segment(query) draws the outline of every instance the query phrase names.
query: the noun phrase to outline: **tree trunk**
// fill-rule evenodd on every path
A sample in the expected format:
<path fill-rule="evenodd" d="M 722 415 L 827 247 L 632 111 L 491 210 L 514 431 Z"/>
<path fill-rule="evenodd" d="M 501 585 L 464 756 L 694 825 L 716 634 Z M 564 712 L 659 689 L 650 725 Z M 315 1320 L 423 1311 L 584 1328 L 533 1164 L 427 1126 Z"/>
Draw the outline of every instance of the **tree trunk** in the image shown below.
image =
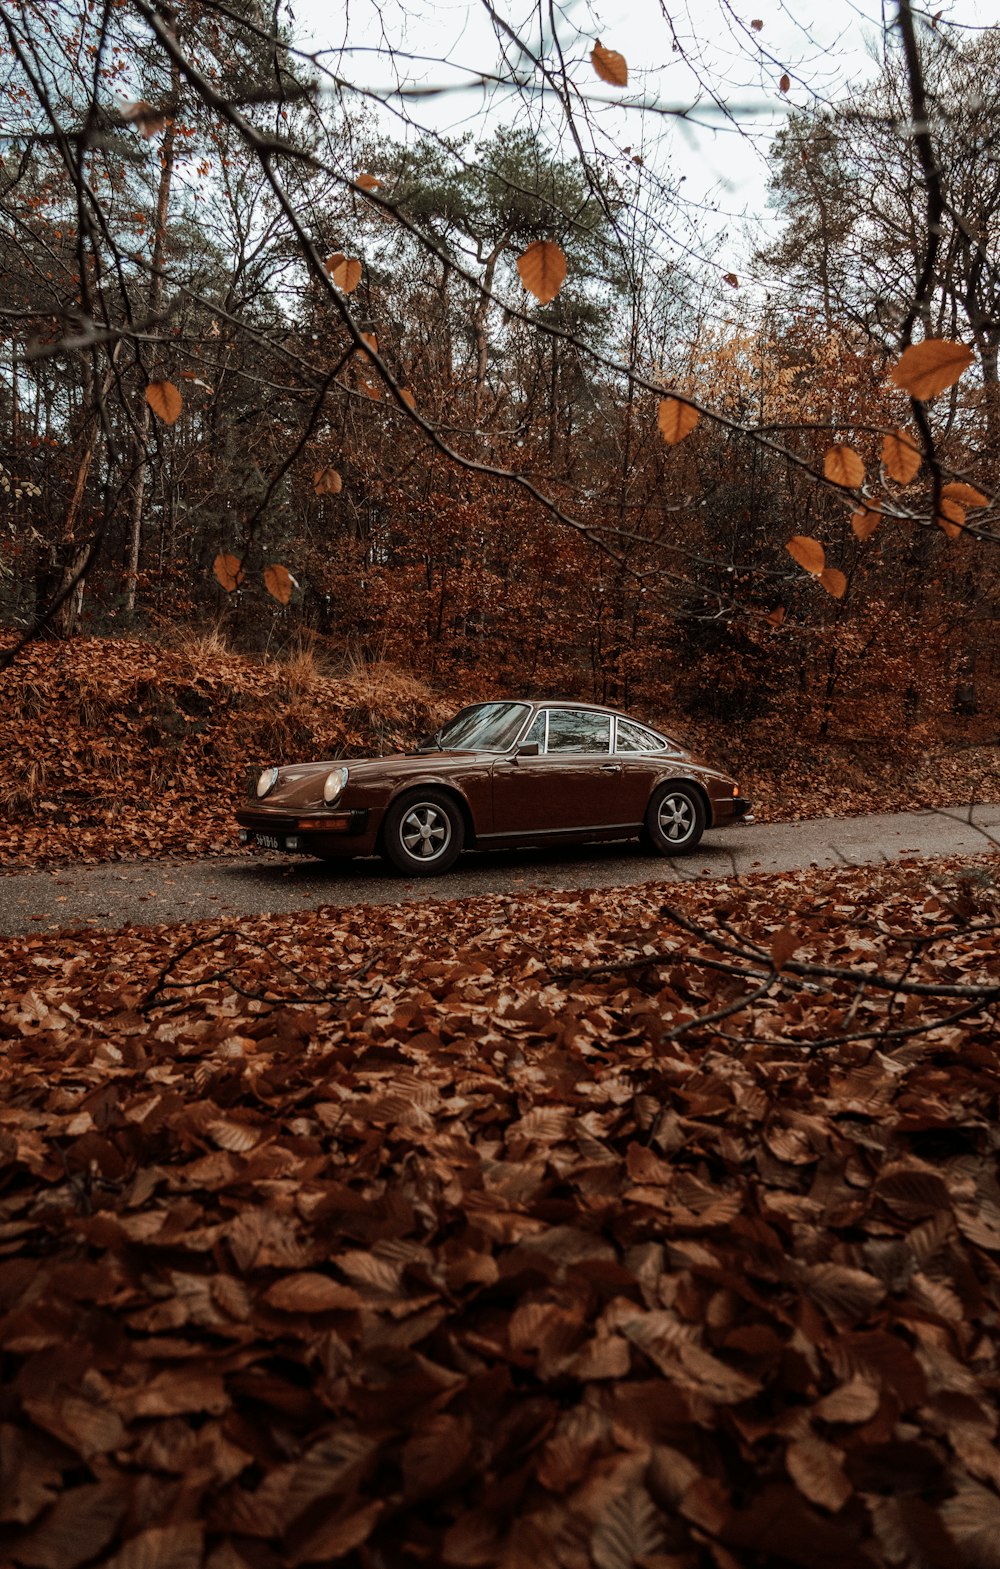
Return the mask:
<path fill-rule="evenodd" d="M 180 86 L 179 66 L 174 61 L 171 71 L 171 114 L 167 119 L 160 156 L 161 166 L 154 227 L 148 307 L 149 317 L 154 319 L 162 309 L 163 289 L 163 263 L 176 142 L 176 118 L 179 106 Z M 139 413 L 140 428 L 136 446 L 136 467 L 131 499 L 129 536 L 126 565 L 125 613 L 131 620 L 135 615 L 137 578 L 139 566 L 147 463 L 147 447 L 151 414 L 149 405 L 143 396 Z"/>

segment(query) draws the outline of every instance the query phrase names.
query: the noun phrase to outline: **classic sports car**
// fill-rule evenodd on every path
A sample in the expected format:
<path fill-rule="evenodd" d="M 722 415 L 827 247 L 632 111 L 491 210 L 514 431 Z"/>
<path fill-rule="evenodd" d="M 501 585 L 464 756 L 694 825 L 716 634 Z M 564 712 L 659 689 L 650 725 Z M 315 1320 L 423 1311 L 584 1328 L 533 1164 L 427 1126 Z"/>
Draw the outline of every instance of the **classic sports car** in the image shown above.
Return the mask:
<path fill-rule="evenodd" d="M 445 873 L 464 848 L 491 848 L 641 837 L 664 856 L 688 853 L 696 847 L 705 829 L 748 820 L 749 804 L 732 778 L 699 762 L 668 737 L 607 708 L 577 702 L 510 700 L 479 703 L 463 709 L 413 753 L 366 759 L 265 768 L 256 783 L 254 803 L 237 811 L 241 842 L 268 849 L 311 854 L 326 859 L 382 853 L 397 869 L 414 876 Z"/>

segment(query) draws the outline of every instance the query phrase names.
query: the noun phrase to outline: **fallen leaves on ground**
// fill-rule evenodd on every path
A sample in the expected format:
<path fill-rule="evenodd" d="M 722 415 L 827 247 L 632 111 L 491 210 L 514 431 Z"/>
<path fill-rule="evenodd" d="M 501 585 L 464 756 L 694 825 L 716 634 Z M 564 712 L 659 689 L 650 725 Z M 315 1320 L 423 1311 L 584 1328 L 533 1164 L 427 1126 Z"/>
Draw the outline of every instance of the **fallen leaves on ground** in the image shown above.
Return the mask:
<path fill-rule="evenodd" d="M 347 1565 L 701 1569 L 990 1564 L 998 1506 L 996 1327 L 1000 1298 L 1000 1187 L 996 1177 L 999 1051 L 995 1001 L 947 1021 L 961 1003 L 919 988 L 996 985 L 998 897 L 988 859 L 943 863 L 392 908 L 329 909 L 237 925 L 9 941 L 3 947 L 0 1238 L 0 1557 L 27 1568 Z M 874 974 L 904 978 L 909 992 L 860 984 Z M 756 977 L 725 967 L 735 945 Z"/>

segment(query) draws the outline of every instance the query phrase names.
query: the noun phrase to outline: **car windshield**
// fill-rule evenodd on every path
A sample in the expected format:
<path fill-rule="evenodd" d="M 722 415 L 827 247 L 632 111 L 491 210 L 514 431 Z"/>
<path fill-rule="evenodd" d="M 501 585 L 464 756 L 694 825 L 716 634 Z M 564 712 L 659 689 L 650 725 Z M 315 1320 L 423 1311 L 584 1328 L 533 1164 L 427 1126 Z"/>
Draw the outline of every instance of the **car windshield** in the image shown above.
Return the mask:
<path fill-rule="evenodd" d="M 475 705 L 463 710 L 441 728 L 435 739 L 443 750 L 475 751 L 480 750 L 506 750 L 512 743 L 520 729 L 529 710 L 527 704 L 511 702 L 498 702 Z"/>

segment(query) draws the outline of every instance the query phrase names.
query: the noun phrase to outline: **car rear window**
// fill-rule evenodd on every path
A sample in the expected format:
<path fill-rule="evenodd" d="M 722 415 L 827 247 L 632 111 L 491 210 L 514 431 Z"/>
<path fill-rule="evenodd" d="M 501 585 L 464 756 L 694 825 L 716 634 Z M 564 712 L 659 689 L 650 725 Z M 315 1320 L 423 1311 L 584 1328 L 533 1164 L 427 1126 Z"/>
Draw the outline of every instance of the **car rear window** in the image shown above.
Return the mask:
<path fill-rule="evenodd" d="M 643 752 L 664 750 L 664 742 L 651 732 L 632 722 L 618 718 L 616 748 L 617 752 Z"/>

